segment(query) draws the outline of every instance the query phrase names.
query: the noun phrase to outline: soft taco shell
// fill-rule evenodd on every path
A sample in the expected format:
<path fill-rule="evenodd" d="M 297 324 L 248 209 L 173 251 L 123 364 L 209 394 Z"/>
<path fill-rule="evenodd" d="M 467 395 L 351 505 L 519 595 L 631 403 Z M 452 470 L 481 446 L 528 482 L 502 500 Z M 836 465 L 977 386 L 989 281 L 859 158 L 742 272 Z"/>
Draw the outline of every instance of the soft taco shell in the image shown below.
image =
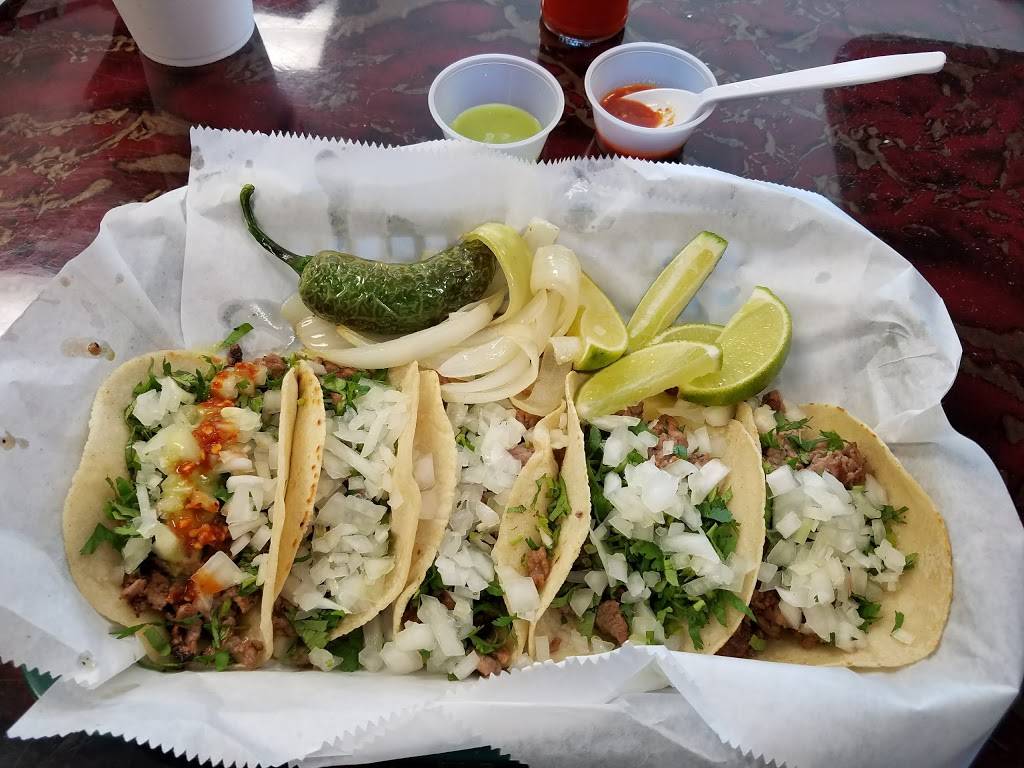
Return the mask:
<path fill-rule="evenodd" d="M 536 521 L 537 509 L 546 509 L 550 498 L 549 489 L 545 484 L 537 494 L 537 483 L 545 476 L 554 477 L 560 474 L 564 479 L 571 512 L 561 521 L 557 542 L 551 556 L 549 574 L 541 591 L 537 617 L 542 617 L 570 570 L 589 531 L 590 513 L 590 494 L 586 471 L 583 435 L 573 400 L 580 378 L 571 373 L 566 382 L 566 402 L 538 424 L 534 432 L 535 453 L 524 467 L 511 492 L 507 510 L 502 520 L 493 553 L 494 564 L 512 567 L 521 575 L 529 575 L 524 560 L 530 550 L 525 538 L 540 539 Z M 521 654 L 526 645 L 532 657 L 536 621 L 520 621 L 515 622 L 517 653 Z M 551 432 L 556 430 L 564 432 L 564 453 L 560 468 L 555 458 Z M 564 428 L 558 427 L 564 418 Z"/>
<path fill-rule="evenodd" d="M 765 495 L 765 481 L 761 466 L 760 450 L 740 423 L 734 420 L 724 428 L 708 428 L 709 432 L 725 441 L 721 457 L 730 470 L 725 486 L 734 492 L 729 508 L 740 525 L 736 553 L 751 563 L 760 563 L 765 535 L 764 513 Z M 531 633 L 531 656 L 535 648 L 535 637 L 539 635 L 560 640 L 550 657 L 557 661 L 571 656 L 591 653 L 586 639 L 570 624 L 562 624 L 559 610 L 547 610 Z M 702 631 L 703 648 L 700 653 L 713 654 L 730 638 L 743 619 L 743 614 L 731 607 L 727 611 L 727 620 L 724 626 L 713 620 Z M 755 566 L 745 577 L 739 597 L 748 605 L 756 583 L 757 568 Z M 582 482 L 587 489 L 587 502 L 589 511 L 589 486 L 584 455 L 581 459 L 582 475 L 566 475 L 567 490 L 572 477 L 574 484 Z M 680 650 L 695 651 L 687 631 L 681 631 L 675 635 Z M 563 581 L 589 532 L 589 513 L 582 537 L 562 577 Z M 657 418 L 657 408 L 650 411 L 650 418 Z M 580 433 L 582 451 L 582 430 Z"/>
<path fill-rule="evenodd" d="M 420 373 L 420 399 L 414 444 L 416 457 L 433 456 L 434 486 L 421 492 L 421 514 L 416 530 L 414 547 L 406 585 L 393 607 L 392 623 L 395 634 L 401 629 L 401 620 L 408 602 L 419 587 L 434 560 L 452 511 L 458 472 L 455 437 L 442 400 L 439 380 L 435 371 L 425 370 Z"/>
<path fill-rule="evenodd" d="M 919 554 L 915 568 L 903 574 L 896 592 L 882 594 L 884 619 L 867 631 L 867 646 L 848 652 L 822 644 L 809 648 L 802 647 L 798 639 L 789 637 L 766 641 L 766 648 L 756 658 L 789 663 L 867 668 L 897 667 L 913 663 L 930 655 L 938 646 L 948 617 L 952 596 L 953 569 L 951 549 L 946 526 L 934 503 L 881 439 L 866 425 L 839 406 L 813 403 L 800 406 L 800 410 L 811 419 L 808 435 L 824 430 L 833 431 L 845 439 L 856 443 L 867 460 L 870 471 L 886 491 L 889 503 L 896 508 L 907 506 L 906 521 L 895 530 L 900 551 Z M 898 610 L 906 617 L 905 628 L 915 636 L 914 643 L 907 645 L 894 639 L 886 626 Z M 749 427 L 757 434 L 751 417 Z"/>
<path fill-rule="evenodd" d="M 411 413 L 397 443 L 395 465 L 393 469 L 393 500 L 396 496 L 402 502 L 396 506 L 389 499 L 391 540 L 390 552 L 395 558 L 395 567 L 382 578 L 378 586 L 379 593 L 367 609 L 345 616 L 331 635 L 331 640 L 344 635 L 368 622 L 396 599 L 406 584 L 413 552 L 421 505 L 421 495 L 413 477 L 413 456 L 419 406 L 420 379 L 417 365 L 413 363 L 388 372 L 391 384 L 409 397 Z M 279 572 L 285 574 L 280 580 L 282 587 L 293 564 L 297 552 L 313 520 L 317 486 L 320 478 L 326 434 L 326 418 L 321 385 L 311 369 L 307 365 L 300 374 L 304 392 L 296 418 L 293 452 L 294 473 L 286 497 L 287 518 L 279 562 Z"/>
<path fill-rule="evenodd" d="M 123 572 L 121 555 L 111 547 L 101 546 L 90 555 L 81 554 L 80 549 L 98 523 L 109 523 L 102 508 L 111 495 L 105 479 L 124 476 L 126 471 L 124 451 L 129 435 L 123 412 L 133 402 L 133 388 L 148 376 L 150 369 L 159 370 L 167 360 L 174 369 L 193 372 L 207 369 L 211 363 L 202 354 L 183 351 L 169 350 L 136 357 L 119 366 L 102 385 L 96 395 L 90 415 L 88 435 L 80 464 L 72 480 L 63 511 L 63 530 L 65 549 L 71 575 L 83 596 L 105 618 L 125 626 L 162 619 L 155 610 L 137 614 L 121 596 Z M 286 505 L 284 501 L 294 423 L 295 375 L 289 371 L 282 383 L 282 406 L 279 429 L 278 456 L 279 477 L 272 521 L 275 531 Z M 263 661 L 272 653 L 272 630 L 267 597 L 276 587 L 272 581 L 265 584 L 258 618 L 246 617 L 246 634 L 263 642 Z M 144 642 L 148 655 L 158 658 L 149 644 Z M 270 557 L 273 564 L 275 555 L 272 547 Z M 215 362 L 224 363 L 222 358 L 214 357 Z M 266 572 L 274 575 L 275 570 L 271 567 Z"/>
<path fill-rule="evenodd" d="M 288 575 L 301 542 L 312 520 L 317 486 L 322 464 L 326 430 L 326 416 L 322 389 L 314 372 L 308 362 L 301 360 L 295 368 L 297 396 L 294 433 L 291 449 L 291 461 L 283 509 L 288 510 L 281 525 L 273 528 L 270 551 L 277 549 L 274 601 L 278 597 Z"/>

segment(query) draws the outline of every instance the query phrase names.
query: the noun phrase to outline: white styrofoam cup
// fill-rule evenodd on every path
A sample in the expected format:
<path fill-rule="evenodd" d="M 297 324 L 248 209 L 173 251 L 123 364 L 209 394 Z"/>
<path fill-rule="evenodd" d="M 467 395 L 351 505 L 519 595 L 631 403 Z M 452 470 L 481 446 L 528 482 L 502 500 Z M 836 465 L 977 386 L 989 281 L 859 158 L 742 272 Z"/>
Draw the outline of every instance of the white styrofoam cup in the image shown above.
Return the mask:
<path fill-rule="evenodd" d="M 687 122 L 665 127 L 653 128 L 633 125 L 611 115 L 600 103 L 607 94 L 618 88 L 637 83 L 654 83 L 656 87 L 677 88 L 698 92 L 717 85 L 714 75 L 699 58 L 666 44 L 639 42 L 616 46 L 596 57 L 587 70 L 584 81 L 586 95 L 592 106 L 597 132 L 605 148 L 625 154 L 652 159 L 665 158 L 677 153 L 692 133 L 713 111 L 713 104 Z"/>
<path fill-rule="evenodd" d="M 147 57 L 159 63 L 172 66 L 187 67 L 203 65 L 222 59 L 238 51 L 251 37 L 254 27 L 253 0 L 114 0 L 115 5 L 141 52 Z"/>
<path fill-rule="evenodd" d="M 560 85 L 553 75 L 537 63 L 517 56 L 502 54 L 481 54 L 456 61 L 440 72 L 431 85 L 428 95 L 428 106 L 432 117 L 448 138 L 479 144 L 528 161 L 536 161 L 549 134 L 561 118 L 564 110 L 564 96 Z M 477 142 L 452 131 L 451 124 L 459 114 L 472 107 L 491 103 L 508 104 L 522 109 L 533 115 L 542 126 L 539 132 L 524 140 L 505 144 Z"/>

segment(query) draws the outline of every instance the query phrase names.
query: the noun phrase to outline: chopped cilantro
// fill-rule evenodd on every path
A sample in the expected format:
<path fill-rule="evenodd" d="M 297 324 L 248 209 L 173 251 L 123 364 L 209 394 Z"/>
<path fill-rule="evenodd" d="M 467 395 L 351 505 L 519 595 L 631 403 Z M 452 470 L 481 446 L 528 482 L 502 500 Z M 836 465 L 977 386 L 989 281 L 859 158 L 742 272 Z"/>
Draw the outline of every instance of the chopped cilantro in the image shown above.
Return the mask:
<path fill-rule="evenodd" d="M 80 554 L 89 555 L 95 552 L 101 544 L 106 543 L 119 551 L 123 550 L 124 545 L 129 537 L 116 533 L 102 524 L 98 523 L 92 533 L 80 549 Z"/>
<path fill-rule="evenodd" d="M 627 456 L 625 460 L 626 464 L 633 466 L 641 464 L 647 461 L 647 457 L 636 449 L 632 449 Z"/>
<path fill-rule="evenodd" d="M 152 625 L 143 630 L 143 636 L 159 657 L 164 657 L 170 656 L 171 648 L 167 631 L 163 626 L 157 625 Z"/>
<path fill-rule="evenodd" d="M 475 451 L 475 445 L 469 437 L 469 431 L 467 427 L 463 426 L 458 429 L 455 435 L 455 440 L 456 444 L 465 448 L 470 451 Z"/>
<path fill-rule="evenodd" d="M 735 551 L 737 544 L 739 535 L 737 523 L 734 521 L 729 523 L 716 523 L 706 530 L 707 536 L 723 561 L 727 560 L 730 555 Z"/>
<path fill-rule="evenodd" d="M 906 560 L 904 568 L 904 572 L 912 569 L 916 566 L 918 558 L 918 553 L 911 553 L 906 555 Z"/>
<path fill-rule="evenodd" d="M 905 514 L 909 509 L 905 506 L 901 507 L 897 509 L 892 506 L 887 504 L 880 507 L 880 518 L 885 526 L 887 534 L 890 530 L 890 525 L 901 524 L 905 522 Z"/>
<path fill-rule="evenodd" d="M 551 490 L 546 511 L 538 511 L 537 520 L 538 529 L 545 535 L 544 542 L 550 541 L 549 552 L 557 544 L 560 528 L 560 520 L 571 512 L 567 490 L 564 479 L 560 475 L 556 480 L 544 475 L 537 483 L 538 489 L 534 499 L 534 505 L 542 489 L 545 485 Z M 532 549 L 537 548 L 528 539 L 527 544 Z"/>
<path fill-rule="evenodd" d="M 478 634 L 481 630 L 478 626 L 467 638 L 472 644 L 477 653 L 481 655 L 489 655 L 501 647 L 499 643 L 487 641 Z"/>
<path fill-rule="evenodd" d="M 860 628 L 866 630 L 881 617 L 881 604 L 876 602 L 872 602 L 861 596 L 854 595 L 853 598 L 857 605 L 858 614 L 862 620 L 862 624 Z"/>
<path fill-rule="evenodd" d="M 504 595 L 504 591 L 496 577 L 485 589 L 486 593 L 493 596 L 500 597 Z"/>
<path fill-rule="evenodd" d="M 446 589 L 441 578 L 440 574 L 435 565 L 432 564 L 425 575 L 423 580 L 409 601 L 418 605 L 422 595 L 426 595 L 437 596 Z"/>
<path fill-rule="evenodd" d="M 709 519 L 721 523 L 730 523 L 734 519 L 727 505 L 728 499 L 715 491 L 696 507 L 702 518 Z"/>
<path fill-rule="evenodd" d="M 359 628 L 326 644 L 326 649 L 335 657 L 336 663 L 335 670 L 346 672 L 358 671 L 361 667 L 358 657 L 364 646 L 364 639 L 363 630 Z"/>
<path fill-rule="evenodd" d="M 133 388 L 132 393 L 133 399 L 146 392 L 153 390 L 159 389 L 159 384 L 156 377 L 153 372 L 153 365 L 151 360 L 147 373 L 147 378 L 140 382 Z M 165 371 L 170 365 L 165 361 Z"/>
<path fill-rule="evenodd" d="M 122 639 L 133 636 L 140 630 L 146 627 L 157 625 L 158 627 L 159 622 L 147 622 L 127 627 L 122 627 L 118 629 L 111 630 L 110 635 L 118 639 Z"/>
<path fill-rule="evenodd" d="M 258 414 L 262 414 L 263 406 L 263 395 L 257 396 L 248 396 L 240 397 L 238 403 L 239 407 L 247 408 Z"/>
<path fill-rule="evenodd" d="M 252 562 L 257 553 L 252 547 L 247 547 L 241 554 L 235 564 L 243 571 L 244 575 L 238 586 L 238 591 L 240 595 L 250 595 L 256 592 L 259 587 L 257 582 L 259 567 Z"/>
<path fill-rule="evenodd" d="M 531 537 L 525 537 L 525 542 L 531 550 L 536 550 L 540 548 L 540 545 L 535 542 Z"/>
<path fill-rule="evenodd" d="M 211 495 L 218 500 L 222 502 L 226 502 L 231 498 L 232 492 L 226 487 L 226 475 L 218 475 L 215 480 L 215 484 L 212 490 Z"/>
<path fill-rule="evenodd" d="M 682 445 L 675 445 L 673 448 L 673 452 L 676 457 L 686 460 L 688 457 L 688 450 L 686 446 Z"/>
<path fill-rule="evenodd" d="M 596 611 L 592 610 L 588 610 L 580 617 L 577 628 L 580 633 L 586 637 L 591 637 L 595 634 L 594 627 L 594 623 L 596 616 Z"/>
<path fill-rule="evenodd" d="M 508 614 L 504 601 L 501 597 L 485 590 L 473 604 L 473 632 L 466 638 L 480 655 L 490 655 L 499 649 L 507 647 L 514 638 L 513 622 L 517 617 Z"/>
<path fill-rule="evenodd" d="M 225 649 L 219 649 L 215 653 L 196 656 L 192 658 L 192 662 L 214 667 L 219 672 L 225 671 L 231 663 L 231 654 Z"/>
<path fill-rule="evenodd" d="M 764 639 L 757 635 L 752 635 L 749 639 L 748 643 L 751 649 L 755 652 L 763 652 L 766 646 Z"/>
<path fill-rule="evenodd" d="M 346 614 L 340 610 L 321 609 L 316 611 L 304 612 L 295 612 L 289 618 L 290 623 L 305 645 L 309 650 L 323 648 L 327 645 L 331 633 L 338 625 Z"/>
<path fill-rule="evenodd" d="M 716 590 L 716 598 L 734 609 L 748 618 L 756 621 L 756 617 L 746 602 L 733 592 L 726 590 Z"/>
<path fill-rule="evenodd" d="M 776 431 L 774 429 L 764 433 L 761 433 L 759 437 L 762 448 L 767 449 L 773 448 L 777 449 L 781 447 L 777 439 Z"/>
<path fill-rule="evenodd" d="M 210 620 L 204 626 L 211 636 L 213 649 L 219 649 L 223 641 L 229 633 L 230 629 L 223 626 L 223 621 L 227 618 L 230 613 L 232 601 L 230 598 L 225 598 L 215 610 L 211 611 Z"/>
<path fill-rule="evenodd" d="M 132 476 L 141 469 L 141 462 L 132 442 L 125 445 L 124 453 L 125 463 L 128 470 L 132 475 Z"/>
<path fill-rule="evenodd" d="M 780 412 L 776 412 L 774 416 L 776 423 L 776 430 L 780 432 L 799 430 L 805 427 L 808 423 L 810 419 L 806 418 L 791 421 L 787 419 L 784 414 Z"/>
<path fill-rule="evenodd" d="M 325 375 L 321 380 L 321 384 L 324 391 L 340 395 L 340 399 L 334 410 L 340 414 L 348 408 L 355 409 L 358 398 L 367 393 L 370 388 L 363 380 L 386 381 L 387 371 L 357 371 L 347 378 L 340 377 L 332 373 Z"/>
<path fill-rule="evenodd" d="M 831 451 L 835 451 L 842 450 L 846 443 L 846 441 L 834 431 L 821 430 L 821 437 L 825 440 L 827 449 Z"/>
<path fill-rule="evenodd" d="M 891 632 L 894 633 L 900 630 L 903 625 L 905 617 L 902 612 L 896 611 L 894 625 Z"/>
<path fill-rule="evenodd" d="M 664 573 L 667 584 L 675 587 L 679 587 L 678 575 L 675 568 L 671 564 L 667 557 L 663 562 Z"/>
<path fill-rule="evenodd" d="M 551 601 L 550 606 L 554 608 L 560 608 L 567 605 L 574 589 L 565 582 L 560 590 L 558 595 Z"/>
<path fill-rule="evenodd" d="M 228 348 L 237 343 L 247 334 L 253 330 L 253 327 L 250 323 L 246 322 L 235 327 L 232 331 L 217 347 L 217 349 L 223 349 Z"/>

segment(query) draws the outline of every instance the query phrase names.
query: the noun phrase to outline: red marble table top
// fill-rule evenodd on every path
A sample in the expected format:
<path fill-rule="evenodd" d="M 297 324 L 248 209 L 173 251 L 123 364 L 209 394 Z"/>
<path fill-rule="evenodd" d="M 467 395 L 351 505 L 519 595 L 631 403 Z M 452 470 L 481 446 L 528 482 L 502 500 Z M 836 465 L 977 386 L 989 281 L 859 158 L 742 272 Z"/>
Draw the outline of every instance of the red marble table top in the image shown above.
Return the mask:
<path fill-rule="evenodd" d="M 982 444 L 1000 469 L 1019 510 L 1024 509 L 1024 4 L 1004 0 L 633 0 L 624 39 L 673 43 L 702 57 L 722 82 L 873 55 L 943 49 L 950 60 L 940 75 L 721 106 L 685 148 L 681 161 L 821 192 L 909 259 L 944 297 L 964 345 L 964 356 L 957 382 L 943 403 L 955 428 Z M 255 0 L 258 31 L 238 55 L 206 67 L 180 71 L 144 60 L 109 0 L 8 0 L 0 6 L 0 325 L 6 327 L 49 277 L 94 239 L 101 216 L 113 206 L 152 198 L 187 182 L 190 125 L 305 132 L 400 145 L 440 137 L 425 105 L 427 89 L 436 72 L 458 57 L 500 50 L 537 59 L 554 73 L 566 90 L 566 113 L 545 148 L 544 159 L 598 152 L 581 79 L 595 52 L 563 49 L 538 23 L 539 0 Z M 129 745 L 83 738 L 30 745 L 0 742 L 1 763 L 69 764 L 88 753 L 97 765 L 179 764 L 176 760 Z M 1019 703 L 982 752 L 978 765 L 1019 764 L 1024 757 Z M 29 702 L 7 668 L 0 713 L 5 729 Z"/>

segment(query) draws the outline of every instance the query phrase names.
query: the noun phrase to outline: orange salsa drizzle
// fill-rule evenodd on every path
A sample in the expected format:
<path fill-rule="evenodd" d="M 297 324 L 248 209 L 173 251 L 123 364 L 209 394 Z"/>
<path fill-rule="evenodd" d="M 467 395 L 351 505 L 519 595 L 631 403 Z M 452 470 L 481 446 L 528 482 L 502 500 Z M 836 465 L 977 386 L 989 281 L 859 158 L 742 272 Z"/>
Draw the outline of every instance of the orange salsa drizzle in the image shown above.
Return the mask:
<path fill-rule="evenodd" d="M 235 400 L 226 396 L 226 390 L 230 380 L 248 380 L 250 390 L 255 391 L 255 381 L 260 368 L 254 363 L 240 362 L 217 373 L 211 382 L 209 399 L 198 404 L 202 417 L 192 433 L 200 448 L 200 458 L 196 461 L 182 461 L 174 470 L 179 476 L 190 478 L 197 472 L 204 474 L 210 471 L 224 447 L 237 438 L 238 433 L 233 424 L 221 416 L 221 409 L 235 405 Z M 194 489 L 181 511 L 171 516 L 167 523 L 185 546 L 198 551 L 206 547 L 221 548 L 229 539 L 229 530 L 220 511 L 220 501 L 203 491 Z"/>

